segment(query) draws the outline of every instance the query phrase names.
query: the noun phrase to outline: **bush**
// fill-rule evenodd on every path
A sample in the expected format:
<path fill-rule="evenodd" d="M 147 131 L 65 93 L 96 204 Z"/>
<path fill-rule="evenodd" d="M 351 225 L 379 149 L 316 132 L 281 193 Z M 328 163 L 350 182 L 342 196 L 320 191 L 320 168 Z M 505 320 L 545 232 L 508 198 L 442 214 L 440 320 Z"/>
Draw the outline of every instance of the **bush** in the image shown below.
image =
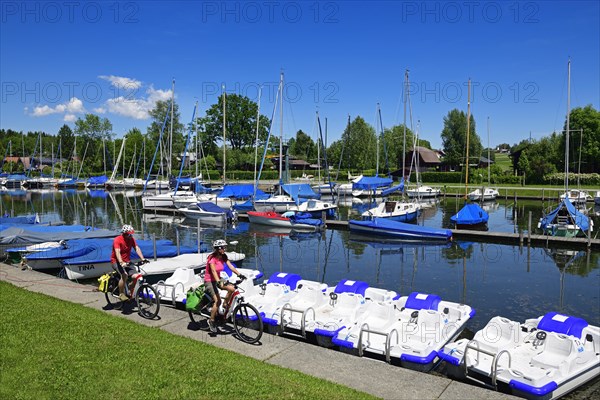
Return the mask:
<path fill-rule="evenodd" d="M 589 173 L 587 174 L 579 174 L 579 182 L 583 185 L 600 185 L 600 174 L 596 173 Z M 553 173 L 544 175 L 542 182 L 548 184 L 560 184 L 564 182 L 565 178 L 565 173 Z M 577 182 L 578 174 L 573 173 L 569 173 L 569 182 Z"/>

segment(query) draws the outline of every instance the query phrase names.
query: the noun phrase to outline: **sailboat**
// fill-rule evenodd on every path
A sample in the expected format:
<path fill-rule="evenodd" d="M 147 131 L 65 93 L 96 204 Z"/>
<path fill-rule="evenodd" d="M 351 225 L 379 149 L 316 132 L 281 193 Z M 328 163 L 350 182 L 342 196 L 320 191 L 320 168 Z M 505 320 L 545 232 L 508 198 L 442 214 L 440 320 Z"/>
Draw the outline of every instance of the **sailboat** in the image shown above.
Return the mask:
<path fill-rule="evenodd" d="M 489 128 L 489 116 L 487 120 L 488 142 L 488 158 L 487 156 L 488 164 L 488 186 L 481 189 L 477 189 L 469 193 L 468 196 L 469 200 L 474 201 L 488 201 L 495 200 L 499 194 L 498 190 L 490 187 L 490 165 L 491 161 L 490 156 L 490 151 Z"/>
<path fill-rule="evenodd" d="M 477 203 L 466 203 L 463 207 L 457 214 L 453 215 L 450 219 L 455 225 L 457 229 L 482 229 L 487 230 L 487 224 L 489 217 L 486 211 L 481 208 Z M 469 78 L 468 85 L 468 102 L 467 121 L 466 144 L 466 154 L 465 163 L 466 167 L 465 182 L 465 200 L 467 200 L 468 188 L 469 155 L 470 116 L 470 91 L 471 82 Z"/>
<path fill-rule="evenodd" d="M 279 152 L 279 184 L 278 193 L 266 199 L 254 199 L 254 207 L 255 211 L 265 211 L 284 212 L 296 206 L 296 202 L 288 195 L 282 193 L 283 179 L 282 172 L 283 174 L 283 92 L 284 76 L 282 71 L 281 73 L 278 94 L 280 105 L 280 129 Z M 265 154 L 266 152 L 267 146 L 265 146 Z M 263 157 L 263 164 L 264 162 L 264 155 Z"/>
<path fill-rule="evenodd" d="M 558 206 L 549 212 L 541 218 L 538 224 L 538 229 L 541 229 L 546 235 L 566 237 L 574 237 L 582 234 L 585 235 L 587 231 L 591 232 L 593 229 L 593 220 L 575 208 L 568 195 L 561 198 L 561 201 Z M 570 69 L 571 63 L 569 59 L 568 65 L 567 102 L 567 109 L 565 135 L 566 133 L 565 154 L 565 193 L 569 195 L 569 141 L 570 119 Z"/>

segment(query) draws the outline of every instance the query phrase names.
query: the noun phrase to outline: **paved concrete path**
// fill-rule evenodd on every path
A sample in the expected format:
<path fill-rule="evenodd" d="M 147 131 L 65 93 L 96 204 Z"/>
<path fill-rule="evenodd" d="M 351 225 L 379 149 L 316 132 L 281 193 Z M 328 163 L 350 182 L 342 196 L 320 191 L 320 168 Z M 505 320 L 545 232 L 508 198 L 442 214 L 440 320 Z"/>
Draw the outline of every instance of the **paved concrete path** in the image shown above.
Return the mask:
<path fill-rule="evenodd" d="M 0 280 L 4 281 L 33 292 L 42 293 L 60 299 L 96 309 L 152 327 L 158 328 L 174 334 L 187 337 L 248 356 L 264 362 L 295 370 L 368 393 L 381 398 L 390 399 L 503 399 L 515 398 L 494 391 L 469 385 L 440 376 L 413 371 L 368 358 L 363 358 L 324 348 L 297 340 L 265 333 L 258 345 L 248 345 L 228 334 L 212 336 L 201 330 L 194 330 L 190 323 L 187 313 L 164 304 L 160 308 L 159 318 L 152 320 L 143 319 L 135 312 L 125 312 L 108 309 L 103 293 L 96 292 L 94 286 L 80 284 L 35 271 L 26 270 L 0 263 Z"/>

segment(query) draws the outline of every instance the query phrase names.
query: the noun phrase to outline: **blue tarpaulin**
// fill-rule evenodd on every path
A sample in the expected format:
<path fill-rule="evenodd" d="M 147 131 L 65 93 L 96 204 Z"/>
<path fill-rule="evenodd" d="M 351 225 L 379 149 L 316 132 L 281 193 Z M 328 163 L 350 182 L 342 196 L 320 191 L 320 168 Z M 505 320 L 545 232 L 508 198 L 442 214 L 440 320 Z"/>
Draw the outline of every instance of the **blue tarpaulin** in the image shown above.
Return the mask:
<path fill-rule="evenodd" d="M 282 185 L 282 189 L 295 200 L 298 200 L 299 198 L 310 199 L 317 199 L 321 196 L 314 192 L 309 184 L 286 184 Z"/>
<path fill-rule="evenodd" d="M 402 178 L 399 185 L 394 186 L 388 189 L 382 191 L 381 195 L 385 197 L 392 193 L 396 191 L 401 191 L 401 193 L 404 189 L 404 178 Z"/>
<path fill-rule="evenodd" d="M 353 190 L 374 190 L 374 189 L 391 185 L 393 181 L 392 179 L 375 176 L 376 177 L 364 177 L 352 185 Z"/>
<path fill-rule="evenodd" d="M 541 219 L 540 226 L 544 227 L 550 224 L 554 223 L 561 210 L 566 210 L 569 216 L 573 219 L 575 223 L 583 232 L 587 232 L 589 228 L 589 218 L 576 209 L 567 197 L 558 205 L 558 207 Z"/>
<path fill-rule="evenodd" d="M 450 220 L 456 224 L 461 225 L 475 225 L 485 223 L 487 223 L 489 216 L 478 204 L 473 203 L 467 204 L 455 215 L 451 216 Z"/>
<path fill-rule="evenodd" d="M 108 179 L 106 175 L 104 175 L 100 176 L 91 177 L 88 179 L 88 183 L 91 185 L 102 185 L 108 181 Z"/>
<path fill-rule="evenodd" d="M 220 198 L 224 198 L 247 199 L 253 197 L 254 193 L 254 184 L 238 184 L 232 185 L 228 184 L 224 186 L 224 187 L 221 193 L 216 197 Z M 269 197 L 266 193 L 258 189 L 256 191 L 256 199 L 265 199 Z"/>
<path fill-rule="evenodd" d="M 198 208 L 207 212 L 225 214 L 228 219 L 230 219 L 233 217 L 233 213 L 229 210 L 223 208 L 211 202 L 200 202 L 202 203 L 197 203 Z"/>

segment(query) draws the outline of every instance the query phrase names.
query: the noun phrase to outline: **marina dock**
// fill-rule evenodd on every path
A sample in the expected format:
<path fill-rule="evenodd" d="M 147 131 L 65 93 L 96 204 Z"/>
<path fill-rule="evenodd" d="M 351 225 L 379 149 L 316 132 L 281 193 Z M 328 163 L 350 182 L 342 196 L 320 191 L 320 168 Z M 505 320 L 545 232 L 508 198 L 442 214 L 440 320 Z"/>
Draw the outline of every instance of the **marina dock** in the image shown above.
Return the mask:
<path fill-rule="evenodd" d="M 453 236 L 453 240 L 465 240 L 489 243 L 514 245 L 540 247 L 550 247 L 559 248 L 600 250 L 600 239 L 584 238 L 571 238 L 532 234 L 522 230 L 520 233 L 498 232 L 470 230 L 451 229 Z M 330 220 L 326 220 L 326 228 L 348 230 L 348 221 Z M 145 213 L 152 213 L 174 215 L 178 214 L 177 209 L 171 208 L 155 208 L 151 210 L 144 210 Z M 248 221 L 248 216 L 244 213 L 240 213 L 237 218 L 242 221 Z"/>

